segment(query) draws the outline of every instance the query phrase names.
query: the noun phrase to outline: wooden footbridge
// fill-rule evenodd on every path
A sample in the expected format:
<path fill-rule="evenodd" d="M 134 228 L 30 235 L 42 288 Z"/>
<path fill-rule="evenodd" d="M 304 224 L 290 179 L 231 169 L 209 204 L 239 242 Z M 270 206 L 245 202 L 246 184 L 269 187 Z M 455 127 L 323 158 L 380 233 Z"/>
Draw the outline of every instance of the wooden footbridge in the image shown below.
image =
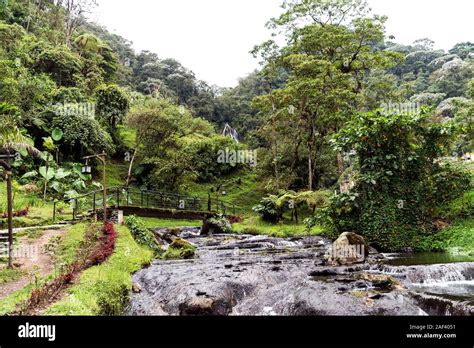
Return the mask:
<path fill-rule="evenodd" d="M 145 190 L 141 190 L 124 186 L 116 186 L 107 189 L 107 199 L 108 215 L 110 210 L 118 210 L 123 211 L 124 215 L 134 215 L 148 217 L 201 220 L 206 216 L 218 214 L 229 215 L 237 215 L 237 209 L 235 205 L 210 194 L 206 197 L 195 196 L 166 192 Z M 103 190 L 98 190 L 73 198 L 54 202 L 53 221 L 75 221 L 103 214 Z"/>

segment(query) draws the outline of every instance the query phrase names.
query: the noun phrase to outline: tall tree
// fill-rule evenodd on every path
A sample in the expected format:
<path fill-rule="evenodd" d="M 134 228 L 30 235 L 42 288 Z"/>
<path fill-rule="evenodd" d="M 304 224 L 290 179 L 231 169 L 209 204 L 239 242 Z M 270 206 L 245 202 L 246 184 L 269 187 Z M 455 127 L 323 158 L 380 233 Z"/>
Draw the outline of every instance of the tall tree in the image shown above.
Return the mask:
<path fill-rule="evenodd" d="M 270 126 L 274 125 L 272 140 L 285 138 L 289 133 L 291 137 L 296 133 L 304 146 L 304 155 L 307 159 L 307 184 L 310 191 L 314 188 L 314 179 L 317 171 L 316 164 L 323 148 L 327 146 L 327 138 L 339 129 L 350 116 L 356 111 L 364 99 L 362 92 L 367 74 L 372 70 L 387 68 L 395 64 L 401 56 L 395 52 L 379 49 L 377 44 L 383 43 L 385 18 L 376 16 L 372 18 L 364 17 L 350 18 L 351 15 L 360 15 L 366 12 L 366 5 L 364 1 L 355 1 L 347 0 L 332 2 L 316 0 L 287 1 L 284 6 L 289 10 L 269 23 L 275 28 L 283 28 L 288 34 L 288 46 L 280 50 L 276 56 L 273 52 L 268 59 L 268 42 L 261 46 L 260 50 L 271 67 L 283 66 L 289 73 L 288 83 L 285 87 L 259 99 L 260 106 L 265 103 L 272 106 L 266 108 L 272 115 L 283 112 L 289 118 L 293 119 L 292 126 L 297 128 L 297 132 L 290 132 L 278 126 L 278 119 L 274 116 L 266 118 Z M 337 154 L 337 162 L 340 175 L 345 170 L 341 154 Z M 310 24 L 301 26 L 309 20 Z"/>

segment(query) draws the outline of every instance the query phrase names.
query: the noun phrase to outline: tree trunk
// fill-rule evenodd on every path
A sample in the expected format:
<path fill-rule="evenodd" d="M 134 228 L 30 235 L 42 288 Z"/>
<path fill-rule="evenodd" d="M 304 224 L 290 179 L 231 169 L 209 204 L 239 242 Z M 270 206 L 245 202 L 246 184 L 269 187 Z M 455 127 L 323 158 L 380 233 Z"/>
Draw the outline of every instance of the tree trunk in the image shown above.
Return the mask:
<path fill-rule="evenodd" d="M 48 179 L 48 175 L 49 165 L 48 161 L 49 157 L 47 154 L 46 165 L 46 174 L 45 178 L 44 193 L 44 200 L 46 200 L 47 191 Z"/>
<path fill-rule="evenodd" d="M 341 153 L 339 151 L 337 154 L 338 171 L 339 175 L 341 175 L 343 174 L 345 170 L 344 161 Z"/>
<path fill-rule="evenodd" d="M 279 182 L 279 175 L 278 158 L 277 160 L 278 154 L 277 138 L 276 135 L 275 129 L 273 126 L 272 131 L 273 152 L 274 164 L 274 170 L 275 180 L 277 185 L 277 189 L 281 188 L 280 187 Z M 276 107 L 274 102 L 272 102 L 272 107 L 273 113 L 272 118 L 274 121 L 274 114 L 276 110 Z M 275 122 L 272 123 L 275 124 Z"/>
<path fill-rule="evenodd" d="M 337 154 L 338 170 L 339 178 L 341 178 L 345 170 L 344 163 L 344 161 L 341 153 L 339 151 Z M 340 181 L 339 186 L 341 192 L 343 192 L 345 191 L 344 182 Z"/>
<path fill-rule="evenodd" d="M 131 178 L 132 167 L 133 165 L 136 153 L 136 151 L 135 151 L 131 159 L 130 165 L 129 167 L 128 174 L 126 182 L 126 187 L 128 188 Z"/>

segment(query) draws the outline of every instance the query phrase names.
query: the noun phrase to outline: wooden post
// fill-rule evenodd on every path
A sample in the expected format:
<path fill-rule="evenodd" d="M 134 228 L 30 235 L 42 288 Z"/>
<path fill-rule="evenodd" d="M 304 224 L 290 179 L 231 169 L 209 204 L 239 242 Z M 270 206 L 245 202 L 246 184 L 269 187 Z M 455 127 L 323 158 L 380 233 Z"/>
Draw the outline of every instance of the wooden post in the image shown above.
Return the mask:
<path fill-rule="evenodd" d="M 76 214 L 77 204 L 77 200 L 75 197 L 73 200 L 73 221 L 77 220 L 76 219 Z"/>
<path fill-rule="evenodd" d="M 4 168 L 7 184 L 7 198 L 8 230 L 8 268 L 13 268 L 13 263 L 12 259 L 13 255 L 13 208 L 12 185 L 12 176 L 11 159 L 15 157 L 8 152 L 7 151 L 7 155 L 0 157 L 6 159 L 7 161 L 0 160 L 0 165 Z"/>
<path fill-rule="evenodd" d="M 55 200 L 53 203 L 53 224 L 55 223 L 56 219 L 56 206 L 57 202 Z"/>
<path fill-rule="evenodd" d="M 12 262 L 13 254 L 13 211 L 12 188 L 12 175 L 11 168 L 6 172 L 7 180 L 7 190 L 8 212 L 8 254 L 9 252 L 8 259 L 8 268 L 13 268 L 13 260 Z M 8 163 L 10 166 L 10 158 Z"/>

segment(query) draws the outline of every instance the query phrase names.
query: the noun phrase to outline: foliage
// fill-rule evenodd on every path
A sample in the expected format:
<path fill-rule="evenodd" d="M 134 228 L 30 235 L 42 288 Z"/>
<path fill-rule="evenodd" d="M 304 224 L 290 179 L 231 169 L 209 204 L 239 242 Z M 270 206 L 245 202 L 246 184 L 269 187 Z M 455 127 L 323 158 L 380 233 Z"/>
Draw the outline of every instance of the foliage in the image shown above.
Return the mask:
<path fill-rule="evenodd" d="M 48 308 L 42 313 L 45 315 L 122 315 L 124 305 L 128 299 L 129 293 L 132 287 L 131 274 L 151 262 L 152 258 L 152 252 L 145 247 L 140 247 L 134 240 L 128 229 L 122 226 L 115 226 L 118 233 L 115 251 L 106 263 L 88 269 L 83 272 L 79 281 L 67 290 L 67 295 L 62 299 Z"/>
<path fill-rule="evenodd" d="M 92 115 L 87 114 L 77 111 L 70 112 L 58 112 L 54 114 L 51 121 L 51 125 L 53 129 L 60 129 L 63 133 L 63 139 L 59 145 L 61 152 L 66 156 L 72 157 L 74 159 L 79 159 L 87 154 L 94 153 L 100 153 L 104 151 L 108 153 L 113 153 L 115 149 L 114 145 L 110 136 L 100 125 L 98 121 L 92 118 Z"/>
<path fill-rule="evenodd" d="M 283 213 L 281 207 L 277 205 L 278 197 L 274 195 L 270 195 L 261 199 L 260 203 L 252 208 L 253 211 L 261 216 L 261 218 L 265 221 L 276 223 L 280 221 Z"/>
<path fill-rule="evenodd" d="M 193 258 L 195 253 L 196 247 L 190 243 L 182 239 L 177 239 L 171 243 L 166 251 L 162 254 L 162 259 L 166 260 L 179 259 L 188 259 Z"/>
<path fill-rule="evenodd" d="M 152 232 L 148 229 L 141 219 L 139 219 L 135 216 L 130 216 L 126 218 L 126 224 L 135 240 L 141 245 L 148 247 L 152 250 L 157 254 L 161 253 L 161 249 L 157 243 L 154 237 Z"/>
<path fill-rule="evenodd" d="M 110 128 L 114 129 L 123 122 L 125 116 L 129 108 L 129 102 L 125 94 L 124 94 L 117 85 L 100 86 L 96 91 L 96 114 L 100 120 L 104 122 Z"/>
<path fill-rule="evenodd" d="M 436 234 L 432 235 L 428 237 L 420 243 L 420 247 L 426 250 L 445 251 L 454 254 L 459 254 L 474 255 L 474 235 L 472 232 L 474 229 L 474 218 L 471 217 L 467 219 L 454 221 L 451 225 L 445 228 Z"/>
<path fill-rule="evenodd" d="M 220 214 L 212 217 L 206 221 L 211 226 L 215 227 L 216 229 L 222 233 L 232 233 L 232 226 L 226 216 Z"/>
<path fill-rule="evenodd" d="M 177 106 L 165 100 L 154 100 L 147 102 L 145 106 L 134 109 L 129 116 L 128 124 L 136 130 L 137 151 L 142 158 L 142 163 L 146 166 L 149 173 L 147 185 L 162 189 L 177 189 L 189 176 L 194 178 L 198 175 L 195 168 L 201 168 L 212 160 L 204 156 L 202 165 L 200 159 L 201 154 L 211 156 L 210 151 L 216 146 L 211 139 L 206 144 L 201 141 L 214 134 L 213 127 L 206 121 L 192 117 L 188 110 Z M 221 141 L 216 139 L 216 144 Z M 213 156 L 217 159 L 217 154 Z M 203 175 L 207 176 L 204 171 Z"/>
<path fill-rule="evenodd" d="M 44 166 L 39 167 L 38 171 L 34 170 L 26 173 L 21 177 L 21 182 L 26 183 L 34 182 L 41 187 L 47 185 L 50 195 L 59 199 L 66 197 L 70 198 L 76 196 L 80 193 L 87 191 L 87 187 L 86 183 L 91 180 L 91 175 L 86 175 L 81 172 L 82 165 L 75 163 L 67 163 L 60 167 L 55 162 L 50 162 L 48 168 Z"/>
<path fill-rule="evenodd" d="M 365 101 L 363 95 L 365 76 L 373 70 L 390 68 L 402 59 L 400 54 L 386 50 L 381 50 L 377 47 L 384 44 L 384 18 L 375 16 L 374 18 L 365 17 L 366 1 L 340 1 L 332 3 L 316 0 L 308 1 L 292 1 L 286 4 L 284 13 L 269 23 L 272 28 L 285 30 L 288 34 L 288 47 L 269 52 L 269 44 L 265 43 L 254 50 L 266 59 L 268 74 L 279 68 L 284 68 L 288 73 L 288 80 L 285 86 L 255 99 L 254 104 L 260 111 L 259 115 L 264 121 L 260 131 L 269 145 L 271 153 L 272 170 L 266 175 L 272 175 L 278 188 L 288 189 L 293 185 L 301 184 L 295 179 L 285 183 L 283 178 L 290 178 L 294 172 L 299 176 L 306 166 L 306 184 L 309 191 L 321 187 L 323 175 L 327 172 L 332 172 L 338 153 L 329 153 L 330 161 L 322 160 L 330 149 L 327 140 L 329 136 L 339 129 L 358 108 L 364 106 Z M 342 164 L 339 160 L 338 167 L 339 175 L 343 172 Z M 350 17 L 356 14 L 361 16 L 356 18 Z"/>
<path fill-rule="evenodd" d="M 398 114 L 384 115 L 379 111 L 359 115 L 335 136 L 333 144 L 340 151 L 354 150 L 357 154 L 358 180 L 353 189 L 333 197 L 328 214 L 337 232 L 354 231 L 361 234 L 371 243 L 383 250 L 391 251 L 416 246 L 418 241 L 430 231 L 430 224 L 434 207 L 460 196 L 469 184 L 469 175 L 448 165 L 444 165 L 436 159 L 448 151 L 454 130 L 452 124 L 441 124 L 430 121 L 428 114 Z"/>

